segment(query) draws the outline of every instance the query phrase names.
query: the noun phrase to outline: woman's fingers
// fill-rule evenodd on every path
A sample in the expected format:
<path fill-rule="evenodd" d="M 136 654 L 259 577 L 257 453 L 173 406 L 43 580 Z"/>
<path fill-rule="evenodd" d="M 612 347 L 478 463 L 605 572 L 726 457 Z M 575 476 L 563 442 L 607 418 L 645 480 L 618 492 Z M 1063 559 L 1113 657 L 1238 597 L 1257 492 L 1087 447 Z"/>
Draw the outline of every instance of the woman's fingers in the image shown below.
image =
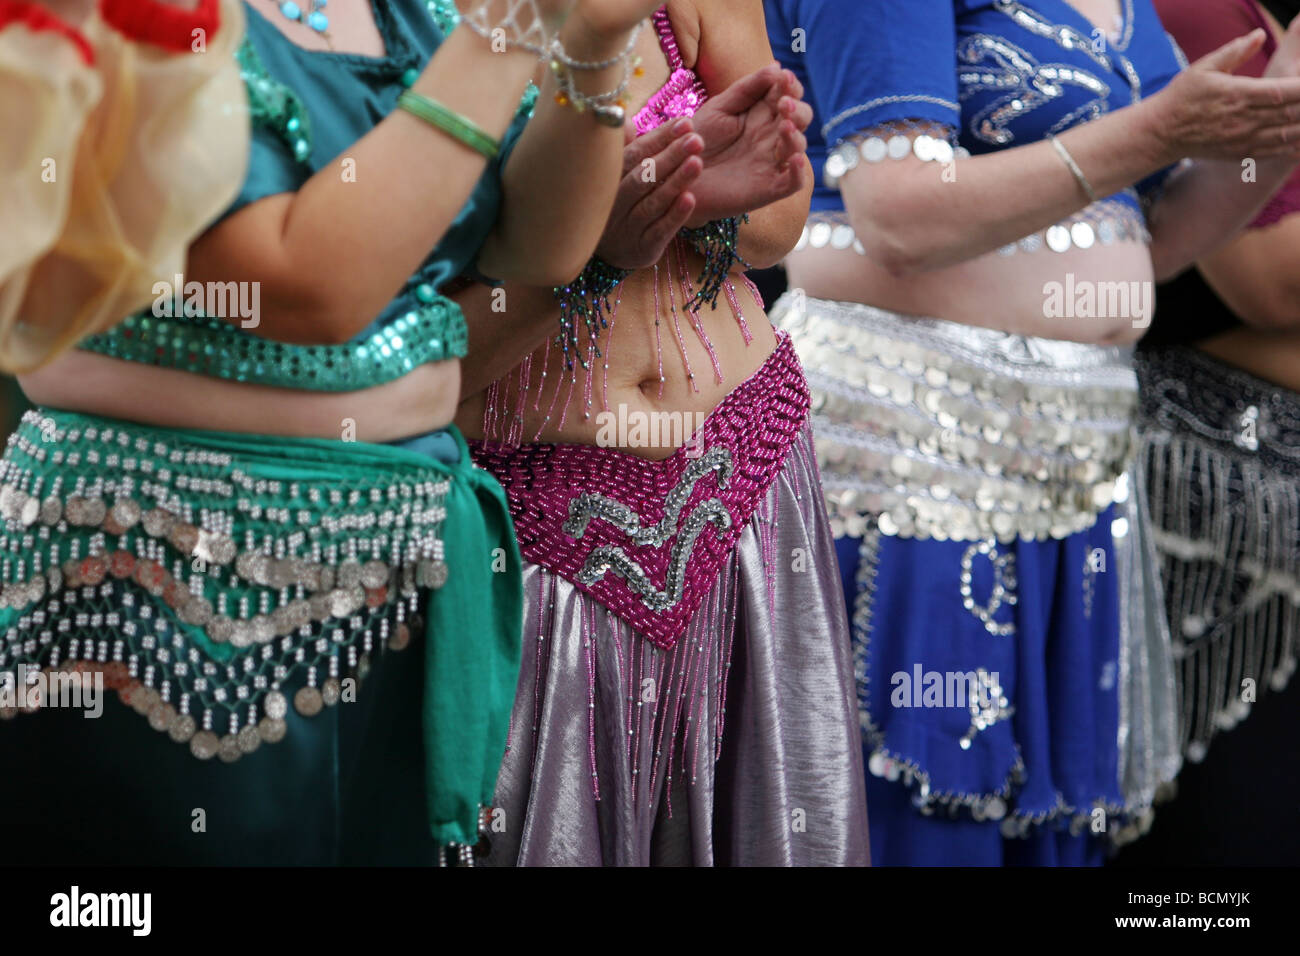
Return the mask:
<path fill-rule="evenodd" d="M 791 70 L 783 70 L 786 87 L 785 91 L 787 95 L 797 100 L 802 100 L 804 95 L 804 87 L 796 75 Z"/>
<path fill-rule="evenodd" d="M 1261 49 L 1267 37 L 1266 32 L 1260 27 L 1250 33 L 1235 39 L 1207 54 L 1191 66 L 1192 70 L 1213 71 L 1231 74 L 1257 52 Z"/>
<path fill-rule="evenodd" d="M 687 136 L 693 131 L 694 126 L 689 118 L 683 117 L 673 122 L 664 123 L 647 133 L 638 137 L 625 147 L 623 172 L 626 175 L 638 169 L 646 158 L 665 153 L 670 148 L 674 141 Z"/>
<path fill-rule="evenodd" d="M 720 93 L 711 98 L 714 108 L 721 110 L 724 114 L 739 116 L 769 96 L 773 88 L 779 86 L 782 80 L 782 71 L 776 64 L 772 63 L 734 82 Z"/>
<path fill-rule="evenodd" d="M 643 234 L 643 242 L 647 247 L 659 250 L 659 255 L 675 235 L 686 225 L 694 211 L 697 203 L 693 193 L 683 192 L 676 196 L 673 202 L 664 214 L 652 221 Z"/>
<path fill-rule="evenodd" d="M 806 130 L 812 122 L 813 112 L 811 105 L 799 99 L 785 98 L 780 102 L 779 113 L 787 118 L 800 130 Z"/>
<path fill-rule="evenodd" d="M 1285 125 L 1277 126 L 1264 131 L 1262 135 L 1260 144 L 1263 148 L 1278 147 L 1283 151 L 1300 146 L 1300 123 L 1293 123 Z"/>
<path fill-rule="evenodd" d="M 686 158 L 669 176 L 658 183 L 633 207 L 630 217 L 640 221 L 653 222 L 666 214 L 672 207 L 677 198 L 689 188 L 700 176 L 704 167 L 703 161 L 700 157 L 693 155 Z"/>
<path fill-rule="evenodd" d="M 778 160 L 778 164 L 789 162 L 794 156 L 804 153 L 807 147 L 807 141 L 803 133 L 791 124 L 786 124 L 779 134 L 775 150 Z"/>
<path fill-rule="evenodd" d="M 1226 78 L 1236 88 L 1230 92 L 1239 94 L 1250 108 L 1265 111 L 1282 109 L 1290 105 L 1300 103 L 1300 77 L 1285 77 L 1262 80 L 1246 77 Z"/>
<path fill-rule="evenodd" d="M 626 190 L 637 202 L 677 170 L 685 160 L 702 152 L 704 145 L 703 138 L 697 133 L 692 132 L 668 143 L 667 147 L 656 155 L 646 157 L 626 171 L 619 191 Z"/>

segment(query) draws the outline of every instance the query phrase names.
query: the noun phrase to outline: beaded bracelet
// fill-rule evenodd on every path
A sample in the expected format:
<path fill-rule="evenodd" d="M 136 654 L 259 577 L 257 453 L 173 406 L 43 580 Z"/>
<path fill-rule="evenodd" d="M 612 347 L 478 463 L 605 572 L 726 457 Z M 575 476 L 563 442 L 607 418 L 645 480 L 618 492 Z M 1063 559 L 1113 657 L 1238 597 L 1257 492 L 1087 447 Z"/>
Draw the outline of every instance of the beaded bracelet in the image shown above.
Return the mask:
<path fill-rule="evenodd" d="M 505 15 L 497 19 L 490 19 L 489 8 L 495 5 L 493 0 L 484 0 L 461 16 L 460 21 L 480 36 L 492 42 L 495 52 L 497 42 L 532 53 L 540 59 L 550 47 L 553 37 L 546 32 L 543 19 L 534 0 L 503 0 L 506 6 Z M 522 13 L 531 13 L 531 19 L 525 24 L 518 22 Z"/>
<path fill-rule="evenodd" d="M 590 110 L 594 118 L 603 125 L 622 129 L 626 117 L 623 100 L 633 75 L 640 75 L 640 58 L 632 55 L 643 24 L 638 23 L 632 31 L 627 44 L 621 53 L 604 61 L 596 62 L 582 62 L 569 57 L 558 37 L 552 43 L 550 66 L 556 77 L 559 90 L 555 101 L 562 106 L 571 106 L 580 113 Z M 599 71 L 621 63 L 625 64 L 622 78 L 614 89 L 599 94 L 584 94 L 576 88 L 573 71 Z"/>
<path fill-rule="evenodd" d="M 398 107 L 435 127 L 491 160 L 497 157 L 501 145 L 471 121 L 433 100 L 408 89 L 401 93 L 397 102 Z"/>

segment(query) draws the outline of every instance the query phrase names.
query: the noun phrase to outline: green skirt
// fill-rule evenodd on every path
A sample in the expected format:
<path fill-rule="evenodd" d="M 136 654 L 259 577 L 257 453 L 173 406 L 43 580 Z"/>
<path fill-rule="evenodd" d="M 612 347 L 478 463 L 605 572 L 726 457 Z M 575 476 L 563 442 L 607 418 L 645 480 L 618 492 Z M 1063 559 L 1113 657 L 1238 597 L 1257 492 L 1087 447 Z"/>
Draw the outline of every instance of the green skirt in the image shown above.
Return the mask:
<path fill-rule="evenodd" d="M 26 414 L 0 467 L 0 719 L 0 758 L 11 783 L 0 800 L 0 838 L 18 856 L 27 845 L 40 860 L 91 861 L 112 846 L 123 862 L 433 862 L 446 845 L 476 843 L 482 810 L 491 803 L 518 672 L 522 606 L 518 553 L 503 493 L 490 476 L 472 466 L 462 438 L 453 430 L 460 460 L 450 464 L 399 446 L 166 429 L 42 409 Z"/>

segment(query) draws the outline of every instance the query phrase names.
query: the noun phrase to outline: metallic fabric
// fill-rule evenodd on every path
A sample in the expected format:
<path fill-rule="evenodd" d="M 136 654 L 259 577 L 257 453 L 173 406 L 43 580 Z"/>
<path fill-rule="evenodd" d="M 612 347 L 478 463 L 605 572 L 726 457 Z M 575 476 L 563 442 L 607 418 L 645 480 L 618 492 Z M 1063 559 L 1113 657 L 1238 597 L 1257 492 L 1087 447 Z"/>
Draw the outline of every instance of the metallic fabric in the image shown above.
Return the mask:
<path fill-rule="evenodd" d="M 1137 387 L 1129 350 L 1016 335 L 934 319 L 902 316 L 866 305 L 819 300 L 789 292 L 773 307 L 772 320 L 789 332 L 807 369 L 823 484 L 836 535 L 861 536 L 867 517 L 878 515 L 881 533 L 944 540 L 965 540 L 1063 537 L 1091 526 L 1114 497 L 1114 487 L 1129 458 Z"/>
<path fill-rule="evenodd" d="M 1155 543 L 1160 554 L 1180 692 L 1179 741 L 1187 758 L 1199 763 L 1216 733 L 1233 728 L 1248 716 L 1257 696 L 1284 689 L 1297 667 L 1297 633 L 1300 629 L 1300 395 L 1223 363 L 1189 346 L 1138 352 L 1142 387 L 1140 458 L 1146 470 Z"/>
<path fill-rule="evenodd" d="M 868 859 L 863 769 L 853 697 L 849 642 L 830 532 L 820 495 L 810 433 L 805 424 L 772 485 L 766 488 L 686 630 L 671 649 L 658 648 L 605 606 L 563 577 L 535 564 L 525 564 L 524 654 L 508 749 L 499 778 L 488 862 L 503 865 L 865 865 Z"/>

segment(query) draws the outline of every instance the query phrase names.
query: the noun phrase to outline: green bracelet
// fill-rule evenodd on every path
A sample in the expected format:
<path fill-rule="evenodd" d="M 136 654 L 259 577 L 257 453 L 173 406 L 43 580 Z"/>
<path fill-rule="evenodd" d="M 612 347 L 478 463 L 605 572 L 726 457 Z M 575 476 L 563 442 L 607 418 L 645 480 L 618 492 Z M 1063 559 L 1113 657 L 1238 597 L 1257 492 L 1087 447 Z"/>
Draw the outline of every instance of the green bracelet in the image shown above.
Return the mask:
<path fill-rule="evenodd" d="M 421 119 L 451 136 L 483 155 L 490 160 L 496 158 L 501 145 L 472 122 L 431 99 L 408 89 L 402 92 L 397 101 L 398 107 Z"/>

